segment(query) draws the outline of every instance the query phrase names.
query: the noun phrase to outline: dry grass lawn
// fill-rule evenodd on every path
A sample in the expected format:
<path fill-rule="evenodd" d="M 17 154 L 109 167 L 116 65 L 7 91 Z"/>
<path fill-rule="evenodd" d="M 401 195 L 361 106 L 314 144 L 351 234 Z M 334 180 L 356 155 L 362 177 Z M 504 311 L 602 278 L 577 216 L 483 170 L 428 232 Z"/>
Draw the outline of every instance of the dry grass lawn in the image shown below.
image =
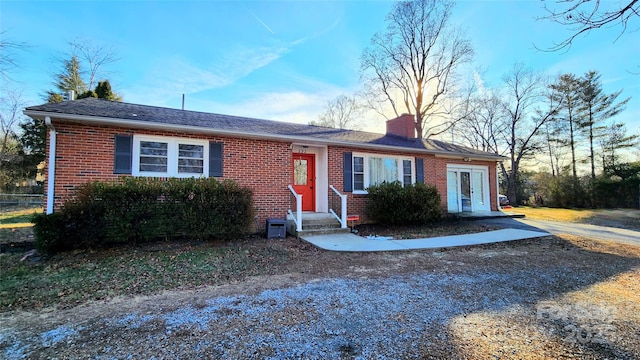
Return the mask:
<path fill-rule="evenodd" d="M 634 209 L 567 209 L 539 207 L 529 207 L 521 206 L 502 210 L 505 212 L 524 214 L 528 219 L 578 223 L 625 228 L 633 230 L 640 230 L 640 210 Z"/>

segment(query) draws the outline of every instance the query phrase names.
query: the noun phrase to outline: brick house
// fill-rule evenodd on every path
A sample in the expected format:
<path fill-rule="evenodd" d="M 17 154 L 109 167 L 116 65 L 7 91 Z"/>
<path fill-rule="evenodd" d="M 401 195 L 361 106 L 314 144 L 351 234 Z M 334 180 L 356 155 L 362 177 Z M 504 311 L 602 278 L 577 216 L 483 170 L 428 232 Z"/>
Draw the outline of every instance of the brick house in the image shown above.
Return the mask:
<path fill-rule="evenodd" d="M 442 196 L 442 206 L 449 212 L 487 212 L 498 210 L 496 163 L 503 160 L 501 156 L 439 141 L 416 139 L 412 115 L 403 115 L 387 122 L 387 134 L 347 130 L 141 105 L 87 98 L 78 100 L 29 107 L 23 112 L 32 118 L 44 120 L 48 128 L 47 144 L 46 209 L 49 214 L 61 205 L 71 189 L 80 184 L 95 180 L 111 180 L 123 176 L 177 177 L 210 176 L 220 179 L 232 179 L 241 185 L 253 189 L 258 224 L 264 224 L 265 219 L 289 217 L 296 220 L 298 231 L 303 229 L 303 214 L 316 213 L 332 214 L 343 227 L 347 226 L 346 213 L 363 215 L 369 185 L 386 181 L 399 181 L 405 184 L 420 182 L 435 185 Z"/>

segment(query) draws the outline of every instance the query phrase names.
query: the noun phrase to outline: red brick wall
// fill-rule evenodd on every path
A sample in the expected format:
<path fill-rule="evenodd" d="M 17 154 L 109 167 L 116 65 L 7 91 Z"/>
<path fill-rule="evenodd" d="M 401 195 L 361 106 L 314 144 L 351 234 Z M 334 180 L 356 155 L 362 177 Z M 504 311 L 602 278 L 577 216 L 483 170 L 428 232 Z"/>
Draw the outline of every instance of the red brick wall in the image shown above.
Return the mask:
<path fill-rule="evenodd" d="M 57 131 L 56 152 L 55 197 L 54 206 L 58 209 L 71 190 L 79 184 L 95 180 L 106 180 L 115 179 L 122 175 L 113 174 L 114 148 L 114 135 L 119 134 L 140 134 L 202 139 L 223 142 L 223 177 L 218 179 L 232 179 L 242 186 L 250 187 L 254 192 L 254 203 L 258 217 L 258 228 L 263 228 L 266 218 L 275 217 L 284 218 L 289 208 L 290 193 L 286 186 L 291 182 L 291 151 L 287 143 L 272 141 L 261 141 L 222 137 L 217 137 L 177 132 L 150 131 L 101 126 L 91 126 L 55 121 L 53 124 Z"/>
<path fill-rule="evenodd" d="M 242 186 L 250 187 L 254 192 L 254 201 L 259 229 L 263 228 L 266 219 L 273 217 L 284 218 L 290 206 L 291 197 L 287 185 L 291 183 L 291 150 L 288 143 L 284 142 L 261 140 L 253 140 L 175 132 L 139 130 L 104 126 L 88 126 L 54 120 L 53 124 L 57 131 L 55 191 L 54 207 L 58 209 L 72 188 L 87 181 L 116 179 L 119 175 L 113 174 L 114 148 L 114 135 L 119 134 L 141 134 L 203 139 L 211 141 L 223 142 L 223 179 L 232 179 Z M 433 155 L 420 155 L 424 160 L 424 178 L 426 183 L 435 185 L 442 196 L 442 206 L 446 211 L 446 167 L 447 163 L 467 165 L 483 165 L 489 167 L 491 209 L 496 211 L 496 168 L 494 162 L 464 162 L 460 160 L 437 158 Z M 328 151 L 328 182 L 342 192 L 343 188 L 343 152 L 374 153 L 414 157 L 416 153 L 368 150 L 354 148 L 329 146 Z M 359 214 L 363 218 L 367 196 L 348 193 L 349 214 Z"/>
<path fill-rule="evenodd" d="M 487 161 L 478 161 L 464 162 L 462 159 L 458 160 L 453 159 L 439 158 L 434 155 L 420 154 L 417 157 L 423 158 L 424 166 L 424 179 L 426 184 L 435 185 L 441 197 L 442 210 L 447 211 L 447 164 L 476 165 L 487 166 L 489 170 L 489 177 L 491 206 L 491 210 L 497 210 L 496 177 L 496 169 L 495 162 Z M 383 154 L 401 156 L 416 157 L 415 153 L 371 150 L 364 150 L 355 148 L 343 147 L 328 147 L 328 154 L 329 176 L 329 184 L 333 185 L 342 192 L 344 188 L 343 177 L 343 152 L 355 152 L 377 154 Z M 348 191 L 348 214 L 359 214 L 362 222 L 366 221 L 365 211 L 367 195 L 354 194 Z"/>

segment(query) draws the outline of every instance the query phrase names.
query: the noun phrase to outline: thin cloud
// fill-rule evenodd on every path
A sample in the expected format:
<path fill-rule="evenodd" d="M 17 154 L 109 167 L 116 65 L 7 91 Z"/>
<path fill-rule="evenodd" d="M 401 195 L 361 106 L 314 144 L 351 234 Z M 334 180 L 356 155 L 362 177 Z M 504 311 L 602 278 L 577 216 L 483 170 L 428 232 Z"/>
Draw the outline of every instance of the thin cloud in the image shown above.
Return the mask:
<path fill-rule="evenodd" d="M 177 58 L 159 65 L 149 76 L 149 81 L 141 88 L 131 89 L 131 94 L 125 94 L 127 99 L 136 99 L 146 104 L 162 105 L 167 103 L 166 98 L 174 98 L 183 94 L 193 94 L 203 91 L 227 87 L 235 83 L 239 80 L 279 59 L 283 55 L 290 51 L 290 47 L 282 46 L 281 47 L 239 48 L 228 52 L 222 57 L 205 66 L 199 66 L 182 59 Z"/>
<path fill-rule="evenodd" d="M 245 8 L 254 18 L 256 20 L 267 30 L 272 34 L 275 34 L 275 32 L 264 22 L 254 13 L 249 9 L 248 9 L 245 4 Z"/>

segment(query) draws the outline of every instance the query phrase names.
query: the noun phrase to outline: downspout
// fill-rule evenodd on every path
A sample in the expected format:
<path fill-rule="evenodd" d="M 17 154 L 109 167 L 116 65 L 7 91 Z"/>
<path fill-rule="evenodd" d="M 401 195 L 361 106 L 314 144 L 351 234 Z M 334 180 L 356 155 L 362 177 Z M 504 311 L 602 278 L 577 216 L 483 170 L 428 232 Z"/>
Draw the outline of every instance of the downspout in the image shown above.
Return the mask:
<path fill-rule="evenodd" d="M 499 197 L 500 192 L 499 175 L 498 177 L 499 166 L 497 161 L 496 164 L 495 168 L 496 192 L 496 197 L 497 207 L 496 207 L 498 211 L 502 211 L 502 208 L 500 202 L 500 195 Z"/>
<path fill-rule="evenodd" d="M 49 151 L 48 168 L 47 191 L 47 199 L 46 214 L 51 214 L 54 210 L 54 199 L 55 179 L 55 175 L 56 143 L 56 131 L 53 125 L 49 116 L 45 116 L 45 124 L 49 131 Z"/>

